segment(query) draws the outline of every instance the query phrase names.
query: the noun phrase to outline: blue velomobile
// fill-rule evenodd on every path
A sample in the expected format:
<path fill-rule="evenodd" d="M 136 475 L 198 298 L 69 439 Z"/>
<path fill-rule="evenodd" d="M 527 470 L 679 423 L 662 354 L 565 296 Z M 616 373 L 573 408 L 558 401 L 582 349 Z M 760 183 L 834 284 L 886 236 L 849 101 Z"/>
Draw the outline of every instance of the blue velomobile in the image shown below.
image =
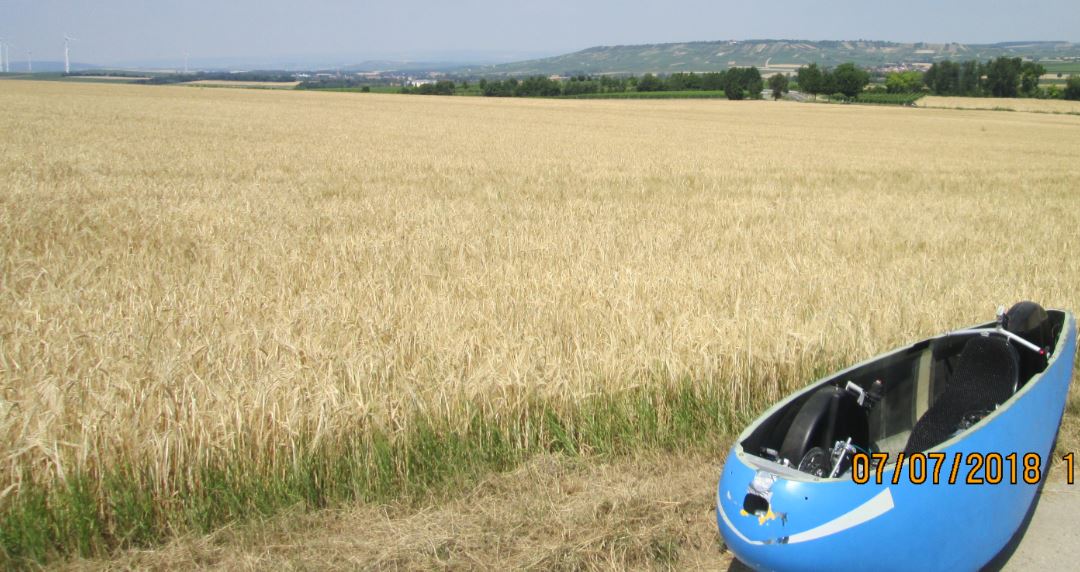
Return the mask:
<path fill-rule="evenodd" d="M 760 570 L 972 570 L 1001 562 L 1022 535 L 1037 491 L 1046 473 L 1067 398 L 1076 347 L 1076 325 L 1071 313 L 1045 310 L 1032 302 L 1020 302 L 993 322 L 914 343 L 818 381 L 769 409 L 740 435 L 728 456 L 717 490 L 717 524 L 727 545 L 741 562 Z"/>

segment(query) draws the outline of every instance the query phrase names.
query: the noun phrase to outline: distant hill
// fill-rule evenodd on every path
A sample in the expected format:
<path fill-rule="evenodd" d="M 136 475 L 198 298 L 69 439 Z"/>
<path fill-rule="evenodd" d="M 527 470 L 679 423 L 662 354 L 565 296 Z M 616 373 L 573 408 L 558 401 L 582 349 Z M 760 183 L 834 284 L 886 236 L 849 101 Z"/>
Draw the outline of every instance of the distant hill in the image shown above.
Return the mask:
<path fill-rule="evenodd" d="M 400 72 L 417 71 L 441 71 L 454 70 L 462 67 L 461 62 L 416 61 L 398 60 L 369 60 L 358 63 L 345 65 L 335 68 L 345 72 L 379 72 L 396 71 Z"/>
<path fill-rule="evenodd" d="M 563 75 L 617 73 L 671 73 L 683 71 L 717 71 L 737 66 L 755 66 L 773 71 L 792 69 L 814 62 L 827 67 L 850 61 L 868 67 L 931 62 L 943 59 L 963 60 L 974 59 L 984 60 L 1000 56 L 1021 57 L 1042 60 L 1054 60 L 1062 58 L 1080 58 L 1080 44 L 1068 42 L 1012 42 L 992 44 L 938 44 L 864 41 L 741 40 L 595 47 L 564 55 L 499 65 L 471 67 L 467 72 L 484 75 Z"/>

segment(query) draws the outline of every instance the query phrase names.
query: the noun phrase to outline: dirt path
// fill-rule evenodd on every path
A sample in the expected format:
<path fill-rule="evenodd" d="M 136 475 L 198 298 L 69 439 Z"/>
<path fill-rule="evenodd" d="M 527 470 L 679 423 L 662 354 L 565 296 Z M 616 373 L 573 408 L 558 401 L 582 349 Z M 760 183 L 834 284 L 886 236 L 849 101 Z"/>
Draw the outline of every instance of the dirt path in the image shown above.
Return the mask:
<path fill-rule="evenodd" d="M 69 569 L 180 569 L 209 568 L 234 570 L 359 569 L 417 570 L 506 569 L 602 570 L 647 569 L 725 569 L 731 564 L 731 554 L 724 551 L 715 525 L 713 488 L 719 473 L 719 460 L 696 456 L 657 455 L 593 463 L 554 456 L 540 457 L 511 473 L 489 477 L 464 496 L 425 509 L 393 505 L 290 515 L 223 530 L 209 536 L 184 538 L 156 550 L 128 552 L 111 561 L 79 561 L 66 564 Z"/>
<path fill-rule="evenodd" d="M 1080 485 L 1068 485 L 1062 480 L 1053 480 L 1045 485 L 1035 513 L 1021 542 L 1003 569 L 1007 571 L 1036 570 L 1062 570 L 1073 569 L 1080 560 L 1080 543 L 1076 542 L 1077 527 L 1080 522 Z"/>

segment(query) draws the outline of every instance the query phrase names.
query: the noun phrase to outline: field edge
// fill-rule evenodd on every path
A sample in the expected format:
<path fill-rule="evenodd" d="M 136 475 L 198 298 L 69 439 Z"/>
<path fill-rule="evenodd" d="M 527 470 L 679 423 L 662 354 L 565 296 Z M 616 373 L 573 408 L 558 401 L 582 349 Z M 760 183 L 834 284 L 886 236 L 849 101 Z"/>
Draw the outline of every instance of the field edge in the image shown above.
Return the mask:
<path fill-rule="evenodd" d="M 381 502 L 423 499 L 435 493 L 459 490 L 487 474 L 510 470 L 539 453 L 590 457 L 658 451 L 679 451 L 724 443 L 753 412 L 738 413 L 717 385 L 682 381 L 595 395 L 582 401 L 530 398 L 510 412 L 467 411 L 464 418 L 447 419 L 414 413 L 407 428 L 392 430 L 358 426 L 334 439 L 299 435 L 290 462 L 274 466 L 256 460 L 259 453 L 237 449 L 216 455 L 212 461 L 162 483 L 144 462 L 129 460 L 98 473 L 71 471 L 64 480 L 35 481 L 28 470 L 20 486 L 0 505 L 0 563 L 5 567 L 30 567 L 69 557 L 104 557 L 125 549 L 150 547 L 186 533 L 206 534 L 223 526 L 274 515 L 286 509 L 322 509 L 350 502 Z"/>

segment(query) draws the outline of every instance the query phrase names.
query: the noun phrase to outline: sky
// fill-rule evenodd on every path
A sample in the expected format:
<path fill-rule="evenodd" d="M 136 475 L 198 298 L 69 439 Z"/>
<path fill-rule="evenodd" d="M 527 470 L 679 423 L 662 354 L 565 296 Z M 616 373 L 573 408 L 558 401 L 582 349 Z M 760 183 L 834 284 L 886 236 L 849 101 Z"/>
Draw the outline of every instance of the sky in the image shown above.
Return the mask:
<path fill-rule="evenodd" d="M 13 61 L 32 49 L 35 60 L 62 60 L 64 33 L 78 39 L 72 46 L 72 61 L 104 65 L 182 62 L 186 52 L 193 62 L 295 62 L 320 61 L 342 64 L 381 59 L 404 59 L 430 61 L 509 61 L 564 53 L 598 45 L 607 45 L 738 39 L 872 40 L 980 43 L 1029 40 L 1080 41 L 1080 8 L 1075 0 L 977 1 L 773 0 L 766 2 L 714 0 L 398 0 L 378 2 L 359 0 L 187 0 L 183 2 L 124 0 L 0 0 L 0 36 L 9 41 Z"/>

